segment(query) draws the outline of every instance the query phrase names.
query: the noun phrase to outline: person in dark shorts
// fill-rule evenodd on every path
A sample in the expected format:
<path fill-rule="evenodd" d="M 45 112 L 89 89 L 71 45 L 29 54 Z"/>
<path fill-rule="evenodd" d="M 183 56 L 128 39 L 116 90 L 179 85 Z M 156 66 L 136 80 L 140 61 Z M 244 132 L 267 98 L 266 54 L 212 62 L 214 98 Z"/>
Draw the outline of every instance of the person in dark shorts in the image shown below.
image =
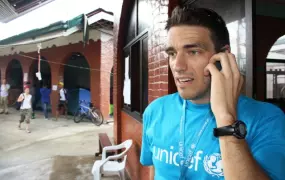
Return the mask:
<path fill-rule="evenodd" d="M 29 129 L 30 120 L 32 115 L 32 95 L 30 93 L 30 87 L 27 85 L 25 85 L 24 88 L 24 93 L 22 93 L 19 97 L 17 101 L 20 102 L 21 102 L 20 113 L 20 118 L 21 116 L 18 126 L 18 127 L 21 131 L 21 125 L 25 120 L 26 124 L 26 132 L 28 133 L 32 132 Z"/>

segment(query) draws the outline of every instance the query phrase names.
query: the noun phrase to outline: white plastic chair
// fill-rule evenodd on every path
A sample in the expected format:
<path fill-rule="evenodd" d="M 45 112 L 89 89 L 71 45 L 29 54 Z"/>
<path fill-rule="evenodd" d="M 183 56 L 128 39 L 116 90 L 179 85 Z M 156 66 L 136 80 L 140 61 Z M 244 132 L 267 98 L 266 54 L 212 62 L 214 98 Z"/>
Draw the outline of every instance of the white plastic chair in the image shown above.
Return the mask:
<path fill-rule="evenodd" d="M 92 169 L 92 173 L 94 176 L 94 180 L 100 180 L 101 178 L 101 174 L 108 175 L 119 175 L 122 180 L 125 180 L 125 168 L 127 156 L 127 154 L 126 154 L 132 145 L 132 140 L 127 140 L 122 143 L 118 145 L 111 146 L 105 147 L 103 149 L 102 155 L 102 159 L 100 160 L 95 161 L 95 162 Z M 121 149 L 125 149 L 123 152 L 117 155 L 109 156 L 106 159 L 106 152 L 109 151 L 115 150 L 119 150 Z M 122 162 L 114 161 L 119 159 L 120 159 L 124 160 Z"/>

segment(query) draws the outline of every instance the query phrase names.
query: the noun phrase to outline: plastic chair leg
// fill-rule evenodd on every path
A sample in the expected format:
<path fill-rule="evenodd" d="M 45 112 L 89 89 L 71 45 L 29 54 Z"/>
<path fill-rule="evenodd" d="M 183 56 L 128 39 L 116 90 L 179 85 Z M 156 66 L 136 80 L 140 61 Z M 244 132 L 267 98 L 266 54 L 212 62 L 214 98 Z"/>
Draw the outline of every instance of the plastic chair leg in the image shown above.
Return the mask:
<path fill-rule="evenodd" d="M 101 175 L 99 169 L 96 169 L 95 173 L 94 174 L 94 180 L 101 180 Z"/>
<path fill-rule="evenodd" d="M 120 176 L 120 178 L 121 180 L 125 180 L 125 171 L 123 170 L 119 172 Z"/>

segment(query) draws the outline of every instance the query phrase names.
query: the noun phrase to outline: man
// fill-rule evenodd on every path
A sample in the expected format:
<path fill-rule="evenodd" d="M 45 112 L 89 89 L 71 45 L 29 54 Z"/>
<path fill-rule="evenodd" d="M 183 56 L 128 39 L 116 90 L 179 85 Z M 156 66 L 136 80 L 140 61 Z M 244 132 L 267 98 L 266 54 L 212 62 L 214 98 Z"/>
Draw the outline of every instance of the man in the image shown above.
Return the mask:
<path fill-rule="evenodd" d="M 58 120 L 60 110 L 61 112 L 62 110 L 64 115 L 66 115 L 64 114 L 68 112 L 66 112 L 67 110 L 67 92 L 65 88 L 64 90 L 64 84 L 65 83 L 61 82 L 59 84 L 59 100 L 58 107 L 56 113 L 56 120 Z M 63 108 L 65 109 L 62 109 Z"/>
<path fill-rule="evenodd" d="M 1 114 L 3 113 L 8 114 L 8 97 L 9 93 L 10 85 L 6 83 L 6 79 L 3 79 L 2 82 L 1 86 L 0 101 L 1 106 L 0 113 Z"/>
<path fill-rule="evenodd" d="M 50 104 L 50 99 L 51 89 L 47 88 L 47 86 L 48 85 L 44 84 L 43 88 L 40 89 L 41 97 L 42 106 L 44 113 L 45 119 L 48 120 L 48 107 Z"/>
<path fill-rule="evenodd" d="M 19 123 L 18 128 L 21 129 L 21 123 L 26 122 L 26 131 L 27 133 L 31 133 L 31 131 L 29 129 L 30 120 L 32 115 L 32 95 L 30 93 L 30 87 L 27 85 L 25 85 L 24 88 L 24 93 L 22 93 L 19 97 L 17 101 L 22 103 L 20 108 L 20 112 L 21 116 Z"/>
<path fill-rule="evenodd" d="M 284 179 L 285 155 L 285 118 L 283 112 L 273 105 L 257 101 L 240 95 L 243 80 L 237 66 L 235 56 L 230 51 L 229 34 L 224 21 L 219 15 L 208 9 L 185 7 L 176 7 L 167 23 L 166 29 L 168 33 L 166 54 L 168 54 L 170 67 L 174 77 L 178 93 L 159 98 L 150 104 L 144 112 L 142 146 L 140 161 L 144 166 L 153 166 L 150 177 L 158 180 L 197 179 L 258 180 L 272 179 L 277 180 Z M 222 67 L 220 72 L 216 66 L 216 62 L 220 62 Z"/>

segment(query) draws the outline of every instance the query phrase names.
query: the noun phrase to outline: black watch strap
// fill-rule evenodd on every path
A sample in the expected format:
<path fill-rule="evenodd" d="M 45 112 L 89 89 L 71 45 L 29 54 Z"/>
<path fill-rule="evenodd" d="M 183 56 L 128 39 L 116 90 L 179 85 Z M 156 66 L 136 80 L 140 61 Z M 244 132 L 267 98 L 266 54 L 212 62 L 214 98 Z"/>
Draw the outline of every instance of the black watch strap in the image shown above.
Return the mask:
<path fill-rule="evenodd" d="M 215 137 L 224 136 L 233 135 L 235 131 L 233 126 L 231 125 L 222 127 L 216 128 L 214 128 L 214 135 Z"/>

